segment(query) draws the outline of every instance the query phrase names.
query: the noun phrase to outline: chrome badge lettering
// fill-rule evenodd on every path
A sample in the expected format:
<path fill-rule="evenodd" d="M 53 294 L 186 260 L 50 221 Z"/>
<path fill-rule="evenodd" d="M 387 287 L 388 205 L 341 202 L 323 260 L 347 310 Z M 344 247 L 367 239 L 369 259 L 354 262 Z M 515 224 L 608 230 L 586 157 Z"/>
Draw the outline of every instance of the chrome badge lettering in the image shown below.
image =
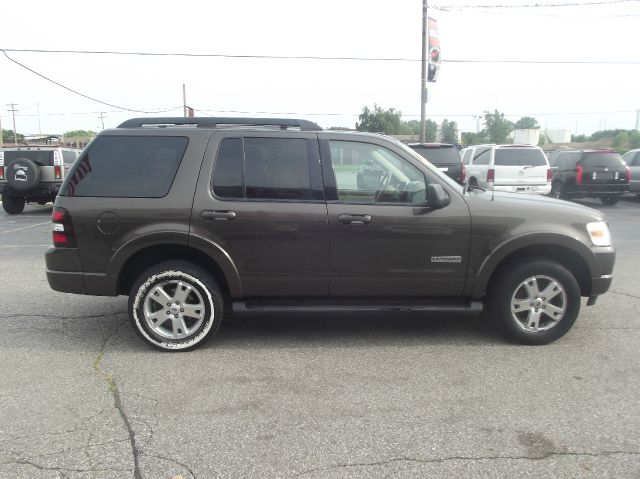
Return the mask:
<path fill-rule="evenodd" d="M 434 263 L 461 263 L 462 259 L 461 260 L 461 256 L 432 256 L 431 258 L 431 262 Z"/>

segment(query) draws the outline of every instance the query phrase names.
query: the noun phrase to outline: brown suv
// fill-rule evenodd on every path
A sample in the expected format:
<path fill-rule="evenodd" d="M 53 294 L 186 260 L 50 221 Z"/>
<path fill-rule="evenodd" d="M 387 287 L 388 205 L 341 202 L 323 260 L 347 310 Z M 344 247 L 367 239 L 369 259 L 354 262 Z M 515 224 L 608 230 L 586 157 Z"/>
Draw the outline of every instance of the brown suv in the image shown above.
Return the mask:
<path fill-rule="evenodd" d="M 546 344 L 566 334 L 578 316 L 581 296 L 589 297 L 589 305 L 610 287 L 615 256 L 607 224 L 600 211 L 543 197 L 532 198 L 472 188 L 465 190 L 407 146 L 385 136 L 361 133 L 322 131 L 316 124 L 301 120 L 216 118 L 153 118 L 129 120 L 116 129 L 104 131 L 87 147 L 70 172 L 56 200 L 53 215 L 53 246 L 46 254 L 48 282 L 54 290 L 89 295 L 128 295 L 130 320 L 138 335 L 151 345 L 166 350 L 186 350 L 200 345 L 217 331 L 225 311 L 242 312 L 288 311 L 332 313 L 350 311 L 480 312 L 486 302 L 491 314 L 514 340 L 527 344 Z M 357 181 L 361 165 L 375 166 L 382 172 L 375 184 Z"/>

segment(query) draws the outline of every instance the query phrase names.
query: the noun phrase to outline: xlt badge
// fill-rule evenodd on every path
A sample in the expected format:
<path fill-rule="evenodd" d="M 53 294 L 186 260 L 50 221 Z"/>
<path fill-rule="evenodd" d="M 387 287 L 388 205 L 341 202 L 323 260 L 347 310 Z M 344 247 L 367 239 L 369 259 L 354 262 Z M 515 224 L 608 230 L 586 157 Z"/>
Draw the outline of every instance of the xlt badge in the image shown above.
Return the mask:
<path fill-rule="evenodd" d="M 434 263 L 461 263 L 461 256 L 432 256 L 431 258 L 431 262 Z"/>

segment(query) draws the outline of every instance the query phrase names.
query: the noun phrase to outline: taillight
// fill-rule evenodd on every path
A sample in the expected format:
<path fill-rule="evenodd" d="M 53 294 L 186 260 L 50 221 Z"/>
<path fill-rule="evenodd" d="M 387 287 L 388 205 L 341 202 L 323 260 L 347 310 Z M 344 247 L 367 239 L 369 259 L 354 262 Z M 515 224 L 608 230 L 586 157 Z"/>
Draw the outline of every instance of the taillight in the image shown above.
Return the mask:
<path fill-rule="evenodd" d="M 0 180 L 4 180 L 5 178 L 4 159 L 4 152 L 0 151 Z"/>
<path fill-rule="evenodd" d="M 4 170 L 4 166 L 0 166 L 0 180 L 4 180 L 5 178 Z"/>
<path fill-rule="evenodd" d="M 55 179 L 61 179 L 61 166 L 56 166 L 58 165 L 54 166 Z"/>
<path fill-rule="evenodd" d="M 62 160 L 60 157 L 60 152 L 56 150 L 56 151 L 53 152 L 53 158 L 55 179 L 61 179 L 62 173 L 61 175 L 61 170 Z"/>
<path fill-rule="evenodd" d="M 583 177 L 583 167 L 582 165 L 578 165 L 576 168 L 576 184 L 580 185 L 581 183 L 582 185 Z"/>
<path fill-rule="evenodd" d="M 466 174 L 466 169 L 464 165 L 462 165 L 461 176 L 460 182 L 463 183 L 465 182 Z"/>
<path fill-rule="evenodd" d="M 77 246 L 76 245 L 75 235 L 72 222 L 69 213 L 66 209 L 59 207 L 54 207 L 52 215 L 52 229 L 53 243 L 55 247 L 65 247 L 69 248 Z"/>
<path fill-rule="evenodd" d="M 629 166 L 625 166 L 626 170 L 626 174 L 627 182 L 631 182 L 631 172 Z"/>
<path fill-rule="evenodd" d="M 486 181 L 489 182 L 494 182 L 495 180 L 495 169 L 492 168 L 487 171 L 487 177 Z"/>
<path fill-rule="evenodd" d="M 551 182 L 553 178 L 553 172 L 551 168 L 548 168 L 547 171 L 547 182 Z"/>

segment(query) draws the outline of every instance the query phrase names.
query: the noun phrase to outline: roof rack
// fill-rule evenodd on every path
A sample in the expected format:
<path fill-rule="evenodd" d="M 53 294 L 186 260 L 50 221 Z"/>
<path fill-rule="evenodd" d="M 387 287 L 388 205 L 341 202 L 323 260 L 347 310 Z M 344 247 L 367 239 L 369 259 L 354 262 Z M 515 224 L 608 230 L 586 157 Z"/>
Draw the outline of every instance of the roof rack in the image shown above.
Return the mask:
<path fill-rule="evenodd" d="M 322 131 L 322 128 L 315 123 L 307 120 L 295 119 L 267 118 L 248 118 L 226 117 L 153 117 L 151 118 L 136 118 L 127 120 L 119 125 L 118 128 L 169 127 L 179 126 L 203 128 L 213 128 L 234 126 L 259 127 L 274 127 L 285 130 L 290 128 L 305 131 Z"/>

